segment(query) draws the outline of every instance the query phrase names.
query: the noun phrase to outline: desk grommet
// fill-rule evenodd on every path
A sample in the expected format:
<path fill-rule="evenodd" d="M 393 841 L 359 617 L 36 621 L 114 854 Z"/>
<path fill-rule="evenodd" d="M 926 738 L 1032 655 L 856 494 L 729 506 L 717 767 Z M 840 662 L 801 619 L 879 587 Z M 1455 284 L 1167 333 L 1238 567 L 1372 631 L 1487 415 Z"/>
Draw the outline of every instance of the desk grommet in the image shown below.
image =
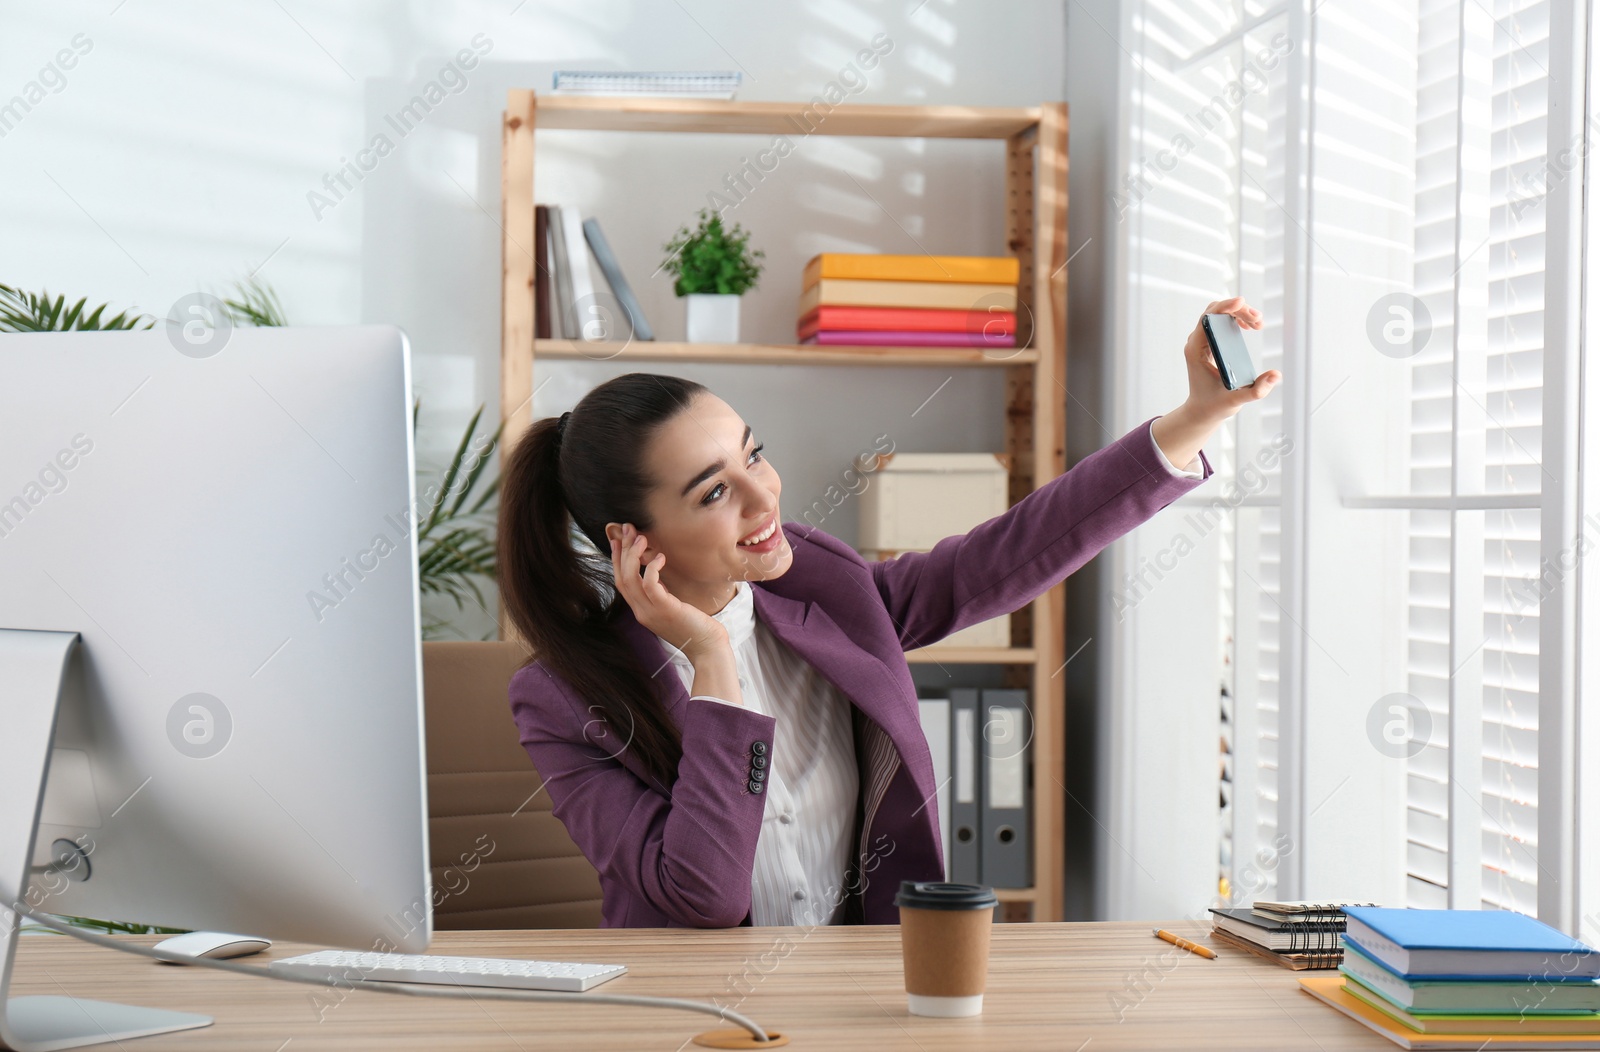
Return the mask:
<path fill-rule="evenodd" d="M 716 1049 L 768 1049 L 789 1045 L 789 1037 L 783 1033 L 768 1032 L 768 1040 L 760 1043 L 744 1028 L 733 1028 L 705 1032 L 693 1038 L 693 1043 L 698 1046 Z"/>

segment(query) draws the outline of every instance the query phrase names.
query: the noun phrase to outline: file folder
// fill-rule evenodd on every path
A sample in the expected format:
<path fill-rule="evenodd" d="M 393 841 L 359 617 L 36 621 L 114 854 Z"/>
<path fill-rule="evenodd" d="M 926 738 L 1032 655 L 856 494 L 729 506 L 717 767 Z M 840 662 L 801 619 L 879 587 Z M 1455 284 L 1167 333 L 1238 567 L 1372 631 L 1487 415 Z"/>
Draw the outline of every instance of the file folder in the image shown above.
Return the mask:
<path fill-rule="evenodd" d="M 972 688 L 953 688 L 950 693 L 951 733 L 951 841 L 947 849 L 949 880 L 959 883 L 979 883 L 979 796 L 981 728 L 978 716 L 979 690 Z"/>
<path fill-rule="evenodd" d="M 1029 809 L 1028 744 L 1031 736 L 1026 691 L 1011 689 L 989 689 L 981 692 L 982 724 L 981 729 L 979 882 L 996 888 L 1021 888 L 1031 886 Z"/>
<path fill-rule="evenodd" d="M 950 880 L 951 838 L 951 738 L 950 701 L 946 698 L 918 699 L 922 727 L 931 755 L 937 799 L 924 802 L 924 807 L 936 807 L 945 864 L 945 879 Z"/>

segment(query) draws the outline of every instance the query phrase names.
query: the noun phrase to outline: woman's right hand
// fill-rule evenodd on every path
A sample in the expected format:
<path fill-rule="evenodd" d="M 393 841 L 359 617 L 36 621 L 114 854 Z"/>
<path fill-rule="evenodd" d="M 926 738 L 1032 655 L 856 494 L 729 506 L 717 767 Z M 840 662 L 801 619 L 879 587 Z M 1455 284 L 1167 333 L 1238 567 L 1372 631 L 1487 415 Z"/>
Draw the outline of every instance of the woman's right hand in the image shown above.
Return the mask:
<path fill-rule="evenodd" d="M 722 649 L 731 651 L 731 644 L 725 628 L 712 616 L 678 599 L 660 582 L 660 571 L 665 566 L 666 555 L 658 551 L 640 573 L 640 557 L 646 546 L 645 536 L 636 532 L 631 524 L 622 524 L 622 539 L 610 537 L 615 587 L 627 602 L 640 624 L 675 646 L 693 661 Z"/>

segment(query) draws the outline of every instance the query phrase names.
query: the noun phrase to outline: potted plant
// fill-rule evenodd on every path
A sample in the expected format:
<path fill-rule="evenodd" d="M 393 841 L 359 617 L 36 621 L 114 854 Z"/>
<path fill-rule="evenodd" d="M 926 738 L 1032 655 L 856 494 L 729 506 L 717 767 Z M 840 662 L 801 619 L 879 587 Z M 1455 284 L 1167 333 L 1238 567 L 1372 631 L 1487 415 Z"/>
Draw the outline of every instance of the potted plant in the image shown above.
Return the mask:
<path fill-rule="evenodd" d="M 707 207 L 698 212 L 698 225 L 693 231 L 685 224 L 663 248 L 669 254 L 662 267 L 675 276 L 675 294 L 686 299 L 686 339 L 690 342 L 738 343 L 740 295 L 755 286 L 761 270 L 762 251 L 749 249 L 749 235 L 740 225 L 725 226 L 719 213 Z"/>

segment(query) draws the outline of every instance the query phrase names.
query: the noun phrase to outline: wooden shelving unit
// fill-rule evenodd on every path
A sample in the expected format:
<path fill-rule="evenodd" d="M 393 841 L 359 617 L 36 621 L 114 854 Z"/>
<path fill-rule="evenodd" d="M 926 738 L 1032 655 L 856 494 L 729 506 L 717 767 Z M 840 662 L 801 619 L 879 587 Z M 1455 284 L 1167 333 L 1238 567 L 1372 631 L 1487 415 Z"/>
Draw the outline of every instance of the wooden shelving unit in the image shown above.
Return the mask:
<path fill-rule="evenodd" d="M 1063 102 L 1024 108 L 837 106 L 819 122 L 811 104 L 538 96 L 531 90 L 513 89 L 503 119 L 501 413 L 507 449 L 530 424 L 536 360 L 563 360 L 829 365 L 874 368 L 916 366 L 999 368 L 1006 370 L 1006 440 L 1012 504 L 1065 470 L 1065 374 L 1067 154 L 1068 117 Z M 535 264 L 530 249 L 534 226 L 533 162 L 537 129 L 708 134 L 783 134 L 810 127 L 815 135 L 996 140 L 1005 152 L 1005 187 L 997 203 L 1004 213 L 1007 250 L 1020 260 L 1018 348 L 1001 350 L 918 347 L 831 347 L 663 342 L 601 343 L 535 338 Z M 1005 686 L 1029 689 L 1033 711 L 1033 887 L 997 890 L 1007 919 L 1060 920 L 1064 846 L 1064 682 L 1058 673 L 1064 661 L 1064 587 L 1059 585 L 1013 616 L 1011 648 L 926 647 L 906 654 L 914 664 L 982 664 L 1002 667 Z"/>

